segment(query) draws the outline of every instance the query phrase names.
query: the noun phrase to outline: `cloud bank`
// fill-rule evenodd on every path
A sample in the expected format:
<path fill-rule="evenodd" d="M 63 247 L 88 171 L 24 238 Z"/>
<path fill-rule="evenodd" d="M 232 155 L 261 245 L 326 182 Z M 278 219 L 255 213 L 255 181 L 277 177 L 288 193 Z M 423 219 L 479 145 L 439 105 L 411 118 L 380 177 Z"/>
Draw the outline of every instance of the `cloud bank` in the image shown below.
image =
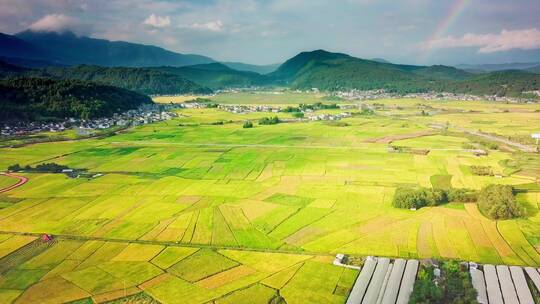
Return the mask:
<path fill-rule="evenodd" d="M 169 16 L 162 17 L 154 14 L 152 14 L 146 19 L 145 19 L 143 23 L 150 26 L 157 28 L 163 28 L 168 27 L 171 25 L 171 21 Z"/>
<path fill-rule="evenodd" d="M 529 28 L 531 29 L 513 30 L 503 30 L 499 33 L 478 34 L 468 33 L 460 37 L 449 36 L 429 41 L 424 44 L 429 49 L 455 48 L 466 47 L 474 47 L 478 48 L 478 52 L 485 54 L 520 49 L 518 50 L 531 50 L 540 48 L 540 31 L 536 28 Z"/>
<path fill-rule="evenodd" d="M 35 31 L 55 32 L 59 32 L 72 31 L 78 34 L 86 34 L 90 32 L 90 28 L 89 25 L 83 23 L 76 18 L 64 15 L 65 14 L 48 14 L 43 17 L 30 25 L 28 29 Z"/>

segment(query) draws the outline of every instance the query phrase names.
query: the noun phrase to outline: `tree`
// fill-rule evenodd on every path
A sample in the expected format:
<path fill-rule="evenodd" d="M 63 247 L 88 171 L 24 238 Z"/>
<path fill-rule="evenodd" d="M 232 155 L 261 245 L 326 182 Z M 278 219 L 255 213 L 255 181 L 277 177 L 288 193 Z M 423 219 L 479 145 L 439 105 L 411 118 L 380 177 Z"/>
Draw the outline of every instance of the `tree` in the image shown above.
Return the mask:
<path fill-rule="evenodd" d="M 21 171 L 22 169 L 22 167 L 18 164 L 13 164 L 15 165 L 11 165 L 8 167 L 8 171 L 15 172 Z"/>
<path fill-rule="evenodd" d="M 483 214 L 493 219 L 507 219 L 519 217 L 524 214 L 524 209 L 518 205 L 515 199 L 514 190 L 512 186 L 506 185 L 495 185 L 491 184 L 481 189 L 478 196 L 478 207 Z"/>
<path fill-rule="evenodd" d="M 245 121 L 243 125 L 243 128 L 253 128 L 253 123 L 250 121 Z"/>

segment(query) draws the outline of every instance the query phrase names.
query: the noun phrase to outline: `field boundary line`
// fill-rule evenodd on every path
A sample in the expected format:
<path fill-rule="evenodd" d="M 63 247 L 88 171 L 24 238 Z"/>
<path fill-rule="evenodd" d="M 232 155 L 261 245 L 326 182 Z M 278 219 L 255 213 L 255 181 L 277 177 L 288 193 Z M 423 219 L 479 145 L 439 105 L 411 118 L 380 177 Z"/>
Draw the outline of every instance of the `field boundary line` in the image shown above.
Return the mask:
<path fill-rule="evenodd" d="M 132 243 L 141 244 L 158 245 L 180 247 L 198 248 L 200 249 L 204 248 L 218 250 L 231 250 L 257 252 L 280 253 L 316 256 L 334 256 L 335 254 L 327 252 L 317 252 L 299 251 L 276 249 L 269 249 L 249 247 L 233 246 L 220 245 L 198 244 L 185 243 L 165 241 L 151 241 L 128 239 L 109 238 L 90 236 L 79 236 L 60 234 L 52 234 L 55 238 L 70 240 L 91 241 L 92 240 L 99 241 L 121 243 Z M 7 231 L 0 231 L 1 234 L 23 235 L 40 237 L 48 232 L 29 232 Z"/>

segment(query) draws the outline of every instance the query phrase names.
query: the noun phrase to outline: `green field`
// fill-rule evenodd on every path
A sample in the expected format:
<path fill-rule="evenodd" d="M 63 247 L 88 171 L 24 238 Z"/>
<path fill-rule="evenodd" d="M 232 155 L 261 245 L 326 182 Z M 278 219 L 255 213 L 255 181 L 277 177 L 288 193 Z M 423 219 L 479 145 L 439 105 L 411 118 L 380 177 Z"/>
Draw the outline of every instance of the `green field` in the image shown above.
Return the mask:
<path fill-rule="evenodd" d="M 0 171 L 13 164 L 32 165 L 51 161 L 103 175 L 93 178 L 69 178 L 62 174 L 22 174 L 29 178 L 28 183 L 0 196 L 0 230 L 8 234 L 0 239 L 0 252 L 6 255 L 31 241 L 8 233 L 49 233 L 66 237 L 50 249 L 12 268 L 0 279 L 0 299 L 41 302 L 46 294 L 65 302 L 91 297 L 111 299 L 142 292 L 163 303 L 237 303 L 248 296 L 263 303 L 280 296 L 290 303 L 343 303 L 356 273 L 331 265 L 332 255 L 339 253 L 414 258 L 443 258 L 482 262 L 540 266 L 540 193 L 537 181 L 540 177 L 539 156 L 506 149 L 490 150 L 488 156 L 474 156 L 467 147 L 477 145 L 476 139 L 452 129 L 445 130 L 430 128 L 431 124 L 447 123 L 485 132 L 523 139 L 540 125 L 537 105 L 487 105 L 480 102 L 430 102 L 418 100 L 379 100 L 375 115 L 354 115 L 338 124 L 322 121 L 291 122 L 265 126 L 257 125 L 256 120 L 272 113 L 235 114 L 216 109 L 179 109 L 180 117 L 174 120 L 136 127 L 111 137 L 56 143 L 47 143 L 0 149 Z M 474 204 L 451 204 L 414 211 L 392 208 L 391 203 L 395 188 L 403 186 L 477 189 L 492 183 L 515 185 L 528 190 L 518 194 L 518 202 L 527 209 L 527 216 L 516 220 L 493 221 L 483 216 Z M 322 101 L 320 96 L 308 94 L 261 94 L 239 93 L 213 97 L 217 102 L 242 104 L 257 103 L 290 104 Z M 388 153 L 388 144 L 429 150 L 428 154 Z M 490 166 L 494 176 L 476 176 L 469 169 L 473 165 Z M 255 128 L 242 129 L 245 119 L 255 120 Z M 425 107 L 417 104 L 429 105 L 430 116 L 417 115 Z M 56 288 L 63 288 L 66 293 L 53 293 Z M 290 114 L 279 113 L 280 118 L 291 118 Z M 227 121 L 221 125 L 210 124 L 217 121 Z"/>

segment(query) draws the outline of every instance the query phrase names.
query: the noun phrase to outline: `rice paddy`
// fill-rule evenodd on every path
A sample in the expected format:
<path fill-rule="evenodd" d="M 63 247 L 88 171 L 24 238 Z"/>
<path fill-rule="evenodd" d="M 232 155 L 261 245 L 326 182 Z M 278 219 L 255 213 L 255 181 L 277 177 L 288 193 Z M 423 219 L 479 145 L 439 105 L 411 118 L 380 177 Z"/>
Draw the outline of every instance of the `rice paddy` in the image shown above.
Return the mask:
<path fill-rule="evenodd" d="M 499 264 L 540 266 L 539 177 L 538 156 L 509 149 L 490 150 L 487 156 L 475 156 L 467 147 L 477 145 L 475 139 L 450 128 L 446 130 L 431 128 L 432 124 L 458 125 L 476 131 L 478 125 L 491 134 L 523 139 L 540 126 L 537 105 L 496 105 L 488 107 L 480 102 L 429 102 L 417 100 L 381 100 L 375 115 L 356 115 L 343 119 L 344 125 L 331 124 L 325 121 L 290 122 L 244 129 L 244 120 L 270 116 L 266 113 L 235 114 L 217 109 L 182 109 L 176 119 L 137 127 L 107 138 L 55 143 L 47 143 L 0 149 L 0 171 L 17 162 L 22 166 L 50 162 L 88 170 L 94 178 L 70 178 L 63 174 L 19 173 L 29 178 L 27 183 L 0 196 L 0 257 L 14 262 L 0 277 L 0 302 L 67 302 L 90 298 L 97 302 L 141 294 L 163 303 L 239 303 L 248 297 L 254 303 L 284 298 L 288 303 L 344 303 L 357 272 L 331 265 L 331 256 L 338 253 L 410 258 L 444 258 Z M 404 186 L 478 189 L 490 183 L 509 184 L 522 189 L 517 201 L 528 210 L 526 216 L 517 220 L 493 221 L 483 216 L 474 204 L 455 203 L 413 211 L 393 208 L 391 202 L 395 189 Z M 241 93 L 214 96 L 216 102 L 247 104 L 293 104 L 324 101 L 321 96 L 308 94 L 254 94 Z M 54 245 L 30 254 L 20 254 L 34 245 L 38 236 L 44 233 L 58 235 Z M 429 150 L 428 154 L 388 152 L 388 145 Z M 474 175 L 470 166 L 488 166 L 494 175 Z M 428 104 L 432 109 L 430 116 L 418 116 L 419 104 Z M 12 182 L 0 175 L 0 185 Z M 281 118 L 291 118 L 289 113 L 278 113 Z M 525 121 L 515 118 L 526 114 Z M 359 112 L 357 108 L 343 111 Z"/>

